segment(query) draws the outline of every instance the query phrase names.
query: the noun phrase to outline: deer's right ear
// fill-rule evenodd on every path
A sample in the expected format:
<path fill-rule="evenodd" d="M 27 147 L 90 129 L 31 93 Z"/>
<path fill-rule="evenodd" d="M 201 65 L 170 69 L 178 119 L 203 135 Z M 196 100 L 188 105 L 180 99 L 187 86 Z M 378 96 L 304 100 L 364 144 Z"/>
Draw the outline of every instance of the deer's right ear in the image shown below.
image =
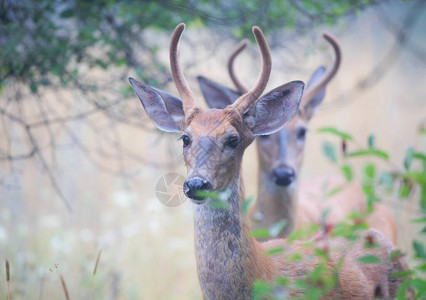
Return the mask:
<path fill-rule="evenodd" d="M 208 79 L 202 76 L 198 76 L 197 79 L 201 89 L 203 95 L 207 103 L 210 108 L 223 109 L 227 106 L 231 104 L 238 98 L 242 95 L 238 92 L 219 84 Z"/>
<path fill-rule="evenodd" d="M 300 81 L 293 81 L 276 88 L 260 98 L 257 101 L 244 115 L 245 122 L 250 126 L 253 136 L 268 135 L 276 132 L 285 126 L 296 114 L 298 110 L 304 87 L 304 83 Z"/>
<path fill-rule="evenodd" d="M 306 99 L 308 103 L 304 103 L 304 109 L 306 114 L 309 120 L 313 115 L 314 115 L 319 105 L 322 101 L 324 98 L 326 89 L 324 88 L 311 99 Z M 326 70 L 325 67 L 321 66 L 314 72 L 309 81 L 306 87 L 306 91 L 307 90 L 313 86 L 319 81 L 322 79 L 325 74 Z"/>
<path fill-rule="evenodd" d="M 184 117 L 184 112 L 181 100 L 159 89 L 146 85 L 131 78 L 128 79 L 134 89 L 151 121 L 161 130 L 167 132 L 180 132 L 181 129 L 180 125 Z"/>

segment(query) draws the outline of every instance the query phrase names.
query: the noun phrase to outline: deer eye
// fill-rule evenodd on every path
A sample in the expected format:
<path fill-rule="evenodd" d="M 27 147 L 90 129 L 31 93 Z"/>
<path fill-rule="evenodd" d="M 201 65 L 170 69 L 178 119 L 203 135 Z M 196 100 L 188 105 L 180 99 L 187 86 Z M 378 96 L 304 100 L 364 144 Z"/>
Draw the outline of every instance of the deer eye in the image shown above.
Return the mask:
<path fill-rule="evenodd" d="M 226 141 L 226 145 L 232 148 L 234 148 L 238 146 L 240 140 L 238 136 L 233 136 L 229 137 Z"/>
<path fill-rule="evenodd" d="M 306 128 L 299 128 L 297 132 L 297 138 L 300 140 L 305 140 L 306 132 L 307 131 Z"/>
<path fill-rule="evenodd" d="M 181 136 L 180 138 L 183 142 L 183 147 L 187 147 L 190 143 L 190 138 L 186 135 Z"/>

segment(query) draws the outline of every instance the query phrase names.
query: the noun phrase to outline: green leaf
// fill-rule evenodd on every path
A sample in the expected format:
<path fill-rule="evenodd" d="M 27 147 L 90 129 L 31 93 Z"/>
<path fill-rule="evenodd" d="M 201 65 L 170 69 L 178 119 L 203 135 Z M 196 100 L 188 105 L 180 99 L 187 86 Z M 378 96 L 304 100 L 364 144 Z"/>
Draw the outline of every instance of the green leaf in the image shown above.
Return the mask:
<path fill-rule="evenodd" d="M 392 274 L 391 273 L 391 278 L 398 278 L 410 276 L 415 274 L 416 273 L 412 270 L 405 270 L 397 272 L 396 272 Z"/>
<path fill-rule="evenodd" d="M 326 156 L 328 158 L 334 163 L 338 162 L 337 161 L 337 157 L 335 149 L 330 143 L 326 142 L 324 142 L 323 145 L 323 149 L 324 153 Z"/>
<path fill-rule="evenodd" d="M 367 180 L 372 181 L 376 178 L 376 169 L 374 164 L 370 163 L 369 163 L 365 165 L 364 170 L 364 176 L 365 176 Z"/>
<path fill-rule="evenodd" d="M 368 138 L 368 145 L 369 149 L 371 149 L 375 148 L 375 135 L 371 134 Z"/>
<path fill-rule="evenodd" d="M 418 266 L 415 268 L 415 269 L 421 272 L 426 272 L 426 263 L 423 264 Z"/>
<path fill-rule="evenodd" d="M 399 288 L 396 299 L 401 300 L 406 300 L 406 292 L 410 285 L 411 280 L 408 278 L 406 278 L 402 283 Z"/>
<path fill-rule="evenodd" d="M 410 188 L 409 182 L 404 182 L 404 180 L 401 184 L 399 191 L 399 197 L 403 199 L 409 197 L 411 190 L 411 186 Z"/>
<path fill-rule="evenodd" d="M 379 183 L 385 185 L 387 194 L 388 193 L 390 193 L 393 191 L 394 187 L 394 181 L 393 176 L 391 173 L 387 172 L 382 172 L 380 176 Z"/>
<path fill-rule="evenodd" d="M 426 223 L 426 217 L 420 217 L 422 218 L 412 219 L 411 222 L 414 223 Z"/>
<path fill-rule="evenodd" d="M 359 257 L 357 260 L 358 262 L 371 264 L 375 263 L 373 264 L 381 263 L 381 259 L 378 257 L 374 255 L 364 255 L 366 256 Z"/>
<path fill-rule="evenodd" d="M 411 287 L 412 287 L 417 291 L 416 298 L 417 299 L 425 299 L 426 295 L 426 280 L 421 278 L 412 278 L 410 284 L 411 282 Z"/>
<path fill-rule="evenodd" d="M 396 258 L 398 258 L 402 256 L 403 256 L 403 255 L 400 250 L 394 250 L 394 252 L 393 250 L 389 256 L 389 259 L 392 260 Z"/>
<path fill-rule="evenodd" d="M 300 253 L 296 253 L 292 255 L 288 258 L 289 260 L 290 261 L 298 261 L 302 260 L 303 257 L 302 256 Z"/>
<path fill-rule="evenodd" d="M 426 258 L 426 253 L 423 244 L 415 240 L 413 242 L 413 248 L 415 252 L 415 255 L 419 258 Z"/>
<path fill-rule="evenodd" d="M 257 239 L 258 238 L 268 238 L 269 236 L 269 231 L 266 229 L 256 229 L 258 230 L 253 230 L 250 232 L 251 236 Z"/>
<path fill-rule="evenodd" d="M 277 248 L 272 248 L 266 251 L 266 254 L 269 255 L 274 255 L 282 253 L 284 250 L 284 248 L 280 247 L 275 247 Z"/>
<path fill-rule="evenodd" d="M 268 283 L 260 279 L 256 279 L 254 283 L 253 284 L 253 299 L 262 299 L 269 295 L 271 292 L 271 288 Z"/>
<path fill-rule="evenodd" d="M 323 127 L 317 130 L 319 131 L 317 132 L 322 133 L 330 133 L 334 135 L 343 138 L 341 139 L 349 140 L 353 140 L 353 138 L 350 134 L 339 130 L 333 127 Z"/>
<path fill-rule="evenodd" d="M 351 166 L 346 164 L 341 167 L 341 170 L 347 182 L 351 182 L 353 179 L 353 171 Z"/>
<path fill-rule="evenodd" d="M 413 154 L 413 158 L 424 161 L 426 161 L 426 155 L 422 153 L 418 152 L 414 152 Z"/>
<path fill-rule="evenodd" d="M 402 175 L 407 179 L 413 180 L 417 183 L 421 185 L 426 185 L 426 173 L 424 172 L 415 171 L 411 171 L 404 174 Z"/>
<path fill-rule="evenodd" d="M 253 196 L 249 196 L 251 197 L 246 198 L 242 205 L 242 208 L 241 208 L 243 216 L 247 216 L 248 214 L 248 212 L 249 208 L 254 201 L 255 201 L 255 197 Z"/>
<path fill-rule="evenodd" d="M 404 168 L 408 171 L 410 168 L 411 163 L 413 158 L 414 150 L 413 148 L 409 148 L 406 153 L 404 160 Z"/>
<path fill-rule="evenodd" d="M 73 9 L 69 8 L 70 9 L 67 9 L 62 12 L 61 11 L 60 17 L 65 19 L 68 18 L 74 17 L 75 13 Z"/>
<path fill-rule="evenodd" d="M 277 237 L 287 224 L 288 223 L 286 219 L 284 219 L 276 223 L 269 227 L 268 232 L 269 230 L 269 236 L 272 237 Z"/>
<path fill-rule="evenodd" d="M 325 196 L 328 198 L 333 196 L 339 193 L 344 189 L 346 185 L 344 184 L 342 185 L 341 185 L 337 187 L 332 189 L 331 191 L 327 192 Z"/>
<path fill-rule="evenodd" d="M 222 209 L 224 210 L 229 208 L 229 205 L 227 203 L 220 200 L 216 200 L 214 199 L 209 203 L 210 207 L 217 209 Z"/>
<path fill-rule="evenodd" d="M 198 190 L 200 191 L 196 191 L 196 196 L 200 197 L 213 199 L 218 200 L 219 198 L 219 192 L 212 191 L 206 190 Z"/>
<path fill-rule="evenodd" d="M 36 83 L 32 82 L 30 84 L 30 89 L 32 93 L 36 93 L 38 89 L 38 87 Z"/>
<path fill-rule="evenodd" d="M 365 149 L 367 150 L 362 150 L 351 152 L 346 155 L 346 157 L 350 157 L 367 156 L 374 156 L 385 159 L 387 161 L 389 160 L 389 156 L 385 151 L 377 149 Z"/>
<path fill-rule="evenodd" d="M 276 277 L 275 280 L 276 283 L 281 286 L 286 286 L 288 283 L 288 279 L 285 277 Z"/>

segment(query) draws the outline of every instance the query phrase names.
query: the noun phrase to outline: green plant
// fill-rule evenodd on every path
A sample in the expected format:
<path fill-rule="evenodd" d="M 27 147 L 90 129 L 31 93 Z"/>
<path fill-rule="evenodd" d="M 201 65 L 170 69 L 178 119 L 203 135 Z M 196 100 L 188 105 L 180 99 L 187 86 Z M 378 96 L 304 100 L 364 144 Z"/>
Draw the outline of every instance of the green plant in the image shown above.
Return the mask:
<path fill-rule="evenodd" d="M 320 230 L 320 235 L 316 235 L 315 239 L 305 243 L 307 254 L 319 259 L 319 263 L 315 269 L 307 273 L 304 279 L 291 283 L 285 278 L 279 278 L 271 285 L 261 281 L 256 281 L 253 287 L 253 299 L 269 298 L 274 299 L 286 299 L 287 295 L 286 291 L 289 287 L 303 290 L 303 299 L 318 299 L 326 295 L 336 283 L 338 268 L 331 270 L 326 266 L 329 259 L 327 245 L 315 243 L 323 237 L 344 237 L 350 241 L 357 240 L 359 230 L 367 228 L 365 221 L 366 217 L 374 211 L 374 204 L 380 201 L 391 194 L 396 195 L 402 201 L 410 197 L 417 198 L 422 216 L 411 221 L 423 225 L 418 237 L 414 239 L 412 244 L 413 252 L 410 270 L 403 271 L 393 274 L 394 278 L 403 278 L 403 282 L 398 293 L 397 299 L 405 299 L 408 288 L 414 293 L 415 299 L 424 299 L 426 295 L 426 254 L 424 238 L 420 240 L 426 233 L 426 155 L 422 152 L 409 147 L 401 166 L 391 163 L 391 158 L 387 152 L 376 147 L 374 135 L 368 137 L 367 147 L 348 152 L 348 148 L 353 146 L 356 142 L 352 135 L 333 127 L 325 127 L 318 130 L 319 133 L 329 134 L 339 139 L 342 145 L 340 159 L 336 148 L 329 142 L 323 148 L 326 157 L 337 166 L 348 183 L 356 179 L 357 170 L 352 166 L 351 161 L 359 156 L 367 159 L 363 165 L 361 181 L 363 191 L 366 197 L 367 207 L 366 212 L 355 212 L 348 216 L 346 221 L 327 226 L 325 220 L 322 226 L 314 226 L 293 232 L 287 239 L 290 244 L 297 239 L 311 236 L 316 231 Z M 381 259 L 374 255 L 366 255 L 357 259 L 363 264 L 381 264 Z M 399 251 L 394 251 L 388 259 L 392 260 L 404 254 Z M 373 241 L 366 240 L 364 247 L 375 247 L 379 246 Z M 326 193 L 329 197 L 341 191 L 340 187 Z M 302 260 L 302 255 L 295 255 L 288 259 Z M 379 167 L 377 160 L 386 161 L 385 167 Z M 268 234 L 268 230 L 261 231 L 263 237 Z M 326 220 L 327 211 L 322 219 Z M 274 255 L 274 252 L 267 255 Z"/>

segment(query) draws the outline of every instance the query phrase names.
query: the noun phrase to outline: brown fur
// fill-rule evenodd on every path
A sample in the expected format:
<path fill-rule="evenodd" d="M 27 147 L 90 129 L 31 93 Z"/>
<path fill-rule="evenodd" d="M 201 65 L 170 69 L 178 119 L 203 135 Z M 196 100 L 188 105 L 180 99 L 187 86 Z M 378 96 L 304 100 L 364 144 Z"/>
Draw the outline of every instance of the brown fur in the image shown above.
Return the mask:
<path fill-rule="evenodd" d="M 278 240 L 260 243 L 251 237 L 248 222 L 239 210 L 244 197 L 240 174 L 241 162 L 244 151 L 254 139 L 253 133 L 265 134 L 279 130 L 284 124 L 278 123 L 277 119 L 267 120 L 268 108 L 288 115 L 290 104 L 300 100 L 304 84 L 295 82 L 288 85 L 287 96 L 284 103 L 271 98 L 272 107 L 264 107 L 265 103 L 261 102 L 261 109 L 257 111 L 257 103 L 252 106 L 263 90 L 270 72 L 270 57 L 268 48 L 261 32 L 257 27 L 253 29 L 264 57 L 264 68 L 252 95 L 243 96 L 237 106 L 232 106 L 223 110 L 212 109 L 205 111 L 194 108 L 192 96 L 177 62 L 177 43 L 185 25 L 179 24 L 173 35 L 171 45 L 171 61 L 173 77 L 184 102 L 182 108 L 173 96 L 138 82 L 131 78 L 129 80 L 134 88 L 150 118 L 161 130 L 175 132 L 179 128 L 184 136 L 184 146 L 183 155 L 188 171 L 188 178 L 200 178 L 209 183 L 209 189 L 229 194 L 224 200 L 227 207 L 223 209 L 212 207 L 213 199 L 193 196 L 194 208 L 194 216 L 195 250 L 198 274 L 204 299 L 250 299 L 253 284 L 256 279 L 262 279 L 270 283 L 278 275 L 287 277 L 292 281 L 303 277 L 318 264 L 318 260 L 307 255 L 301 244 L 289 244 L 282 240 Z M 387 259 L 394 246 L 374 230 L 369 230 L 353 245 L 342 239 L 337 239 L 321 242 L 330 244 L 330 268 L 334 270 L 341 257 L 345 258 L 342 268 L 338 272 L 338 284 L 330 293 L 328 298 L 350 299 L 373 299 L 377 288 L 383 289 L 383 295 L 393 297 L 400 283 L 389 279 L 391 273 L 405 269 L 403 258 L 397 258 L 398 263 L 389 263 Z M 382 258 L 382 263 L 374 268 L 357 262 L 357 258 L 371 252 Z M 366 235 L 371 235 L 381 247 L 377 249 L 362 249 Z M 284 252 L 272 257 L 266 255 L 265 251 L 278 246 L 285 248 Z M 289 254 L 296 252 L 303 254 L 303 260 L 299 262 L 288 261 Z M 242 116 L 246 107 L 250 109 L 245 116 L 252 119 L 251 123 L 243 120 Z M 290 290 L 290 296 L 299 295 L 302 291 Z M 232 140 L 239 143 L 228 143 L 231 135 Z M 252 114 L 252 107 L 254 107 L 255 119 Z"/>
<path fill-rule="evenodd" d="M 323 198 L 323 186 L 328 183 L 328 191 L 345 183 L 342 178 L 334 178 L 330 180 L 323 178 L 302 182 L 297 187 L 297 183 L 293 183 L 293 187 L 289 188 L 276 186 L 268 176 L 273 168 L 279 163 L 284 163 L 295 171 L 297 177 L 303 164 L 304 144 L 297 141 L 297 131 L 301 128 L 306 128 L 309 121 L 300 109 L 298 114 L 283 130 L 287 130 L 288 134 L 287 156 L 284 161 L 277 160 L 279 139 L 277 133 L 271 135 L 266 145 L 261 139 L 256 141 L 259 159 L 259 170 L 258 201 L 250 209 L 250 219 L 256 219 L 256 214 L 264 217 L 260 220 L 253 223 L 253 229 L 266 228 L 283 219 L 288 220 L 288 224 L 281 234 L 286 235 L 294 229 L 303 228 L 308 224 L 320 222 L 322 212 L 327 208 L 331 208 L 327 218 L 327 222 L 333 224 L 344 221 L 347 215 L 355 211 L 366 212 L 366 199 L 358 182 L 353 182 L 345 186 L 343 190 L 331 197 Z M 395 244 L 397 243 L 396 223 L 392 212 L 385 204 L 377 203 L 373 212 L 368 217 L 366 221 L 370 228 L 374 228 L 381 232 Z"/>
<path fill-rule="evenodd" d="M 194 206 L 195 222 L 195 246 L 198 272 L 203 294 L 206 299 L 249 299 L 252 285 L 255 279 L 259 278 L 271 283 L 276 276 L 286 276 L 291 281 L 301 278 L 318 264 L 318 260 L 305 254 L 306 251 L 301 242 L 290 244 L 283 240 L 276 240 L 260 243 L 250 236 L 250 229 L 245 218 L 240 213 L 240 205 L 244 196 L 240 194 L 241 188 L 239 173 L 243 152 L 252 139 L 245 125 L 240 123 L 240 128 L 233 127 L 226 112 L 218 110 L 202 111 L 193 118 L 191 124 L 183 131 L 190 132 L 194 145 L 194 152 L 198 151 L 195 145 L 197 140 L 207 135 L 213 136 L 217 141 L 221 141 L 226 133 L 235 130 L 243 141 L 232 159 L 222 155 L 222 149 L 210 154 L 211 168 L 203 173 L 201 169 L 193 169 L 195 153 L 184 152 L 189 174 L 198 173 L 211 179 L 215 190 L 220 190 L 224 183 L 233 191 L 228 203 L 230 209 L 222 211 L 208 207 L 208 203 Z M 400 281 L 389 281 L 390 275 L 403 269 L 404 262 L 395 266 L 387 259 L 395 247 L 380 233 L 372 229 L 361 234 L 359 241 L 353 244 L 341 238 L 322 241 L 329 244 L 330 254 L 329 268 L 334 269 L 341 258 L 346 258 L 339 272 L 338 284 L 329 294 L 329 299 L 373 299 L 376 289 L 383 291 L 383 295 L 395 296 L 396 285 L 400 285 Z M 382 259 L 382 263 L 371 265 L 357 262 L 357 258 L 369 254 L 374 254 Z M 372 236 L 381 247 L 377 249 L 364 249 L 364 241 L 367 235 Z M 271 257 L 266 255 L 265 250 L 283 246 L 285 252 Z M 301 253 L 305 259 L 301 262 L 293 262 L 288 259 L 293 253 Z M 291 290 L 291 296 L 301 295 L 302 291 Z M 212 164 L 221 166 L 221 171 L 215 169 Z M 217 128 L 217 120 L 222 120 Z"/>

